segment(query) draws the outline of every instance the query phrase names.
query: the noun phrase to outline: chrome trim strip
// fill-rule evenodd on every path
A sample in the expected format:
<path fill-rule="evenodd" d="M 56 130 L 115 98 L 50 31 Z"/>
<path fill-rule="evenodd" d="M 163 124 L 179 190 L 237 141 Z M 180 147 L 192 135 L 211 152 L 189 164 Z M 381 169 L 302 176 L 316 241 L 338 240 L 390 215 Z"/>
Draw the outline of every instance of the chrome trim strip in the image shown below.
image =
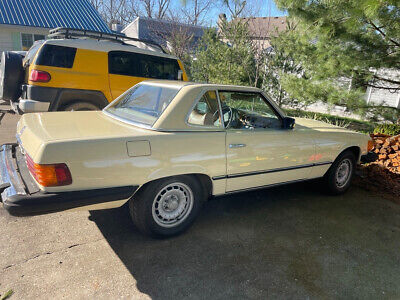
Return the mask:
<path fill-rule="evenodd" d="M 300 179 L 296 180 L 283 182 L 271 184 L 260 186 L 250 188 L 235 190 L 226 192 L 226 194 L 230 194 L 243 192 L 255 190 L 267 188 L 270 188 L 279 186 L 289 184 L 302 182 L 311 180 L 316 178 L 309 178 L 311 179 L 305 178 L 304 179 Z"/>
<path fill-rule="evenodd" d="M 219 108 L 220 118 L 221 119 L 223 128 L 226 129 L 223 113 L 222 107 L 219 95 L 219 90 L 217 89 L 216 91 L 218 104 Z"/>
<path fill-rule="evenodd" d="M 331 164 L 334 162 L 325 161 L 327 162 L 320 162 L 314 163 L 314 166 L 319 166 Z"/>
<path fill-rule="evenodd" d="M 225 175 L 215 176 L 211 178 L 214 180 L 218 180 L 222 179 L 235 178 L 249 176 L 265 174 L 270 173 L 286 171 L 299 169 L 312 167 L 317 166 L 332 164 L 332 162 L 318 162 L 320 163 L 315 163 L 288 167 L 271 169 L 267 170 L 257 171 L 242 173 L 238 173 Z"/>

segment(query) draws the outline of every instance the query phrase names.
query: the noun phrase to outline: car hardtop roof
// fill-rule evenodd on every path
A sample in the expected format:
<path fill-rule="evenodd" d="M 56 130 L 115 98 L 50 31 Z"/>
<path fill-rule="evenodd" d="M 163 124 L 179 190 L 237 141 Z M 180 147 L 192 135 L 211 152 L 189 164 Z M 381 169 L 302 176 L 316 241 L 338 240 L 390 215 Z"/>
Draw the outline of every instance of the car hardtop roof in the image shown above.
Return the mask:
<path fill-rule="evenodd" d="M 178 59 L 175 56 L 156 51 L 140 48 L 133 45 L 119 43 L 106 40 L 97 40 L 89 38 L 57 39 L 48 39 L 43 43 L 60 46 L 71 47 L 82 49 L 91 50 L 103 52 L 118 51 L 123 51 L 144 54 L 155 56 L 164 57 L 174 59 Z"/>
<path fill-rule="evenodd" d="M 167 80 L 146 80 L 141 82 L 143 84 L 155 84 L 160 85 L 180 87 L 184 87 L 188 86 L 192 88 L 203 88 L 210 89 L 227 90 L 240 91 L 257 92 L 261 92 L 262 90 L 258 88 L 254 87 L 234 85 L 217 84 L 209 83 L 199 83 L 187 81 Z"/>

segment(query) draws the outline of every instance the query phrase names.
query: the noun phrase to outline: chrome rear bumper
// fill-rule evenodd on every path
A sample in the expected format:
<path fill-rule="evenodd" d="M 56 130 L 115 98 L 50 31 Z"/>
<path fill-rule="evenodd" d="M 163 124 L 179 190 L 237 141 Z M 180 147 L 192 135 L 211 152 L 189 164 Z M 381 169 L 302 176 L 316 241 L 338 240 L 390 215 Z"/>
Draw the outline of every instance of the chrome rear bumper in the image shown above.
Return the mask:
<path fill-rule="evenodd" d="M 0 186 L 2 186 L 3 191 L 0 190 L 0 199 L 3 203 L 4 200 L 16 195 L 25 195 L 27 194 L 25 186 L 21 176 L 18 170 L 17 163 L 15 157 L 15 151 L 18 146 L 15 144 L 6 144 L 1 146 L 0 151 Z"/>

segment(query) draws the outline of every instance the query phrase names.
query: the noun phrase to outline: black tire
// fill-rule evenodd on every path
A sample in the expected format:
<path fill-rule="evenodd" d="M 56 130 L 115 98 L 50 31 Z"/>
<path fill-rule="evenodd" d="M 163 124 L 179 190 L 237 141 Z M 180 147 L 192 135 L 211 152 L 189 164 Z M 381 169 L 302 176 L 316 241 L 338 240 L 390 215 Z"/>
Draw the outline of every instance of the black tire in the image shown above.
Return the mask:
<path fill-rule="evenodd" d="M 133 197 L 129 202 L 129 209 L 134 224 L 143 234 L 158 238 L 163 237 L 170 237 L 181 233 L 187 229 L 192 224 L 199 212 L 207 194 L 200 183 L 195 177 L 189 176 L 174 176 L 152 182 L 142 187 Z M 188 200 L 188 193 L 172 187 L 181 187 L 184 189 L 188 188 L 193 198 L 191 209 L 186 212 L 181 214 L 182 218 L 176 218 L 176 224 L 159 224 L 168 221 L 160 219 L 162 214 L 161 209 L 165 213 L 169 213 L 162 209 L 164 203 L 161 199 L 167 200 L 173 196 L 176 191 L 184 194 Z M 190 208 L 189 201 L 181 202 L 183 198 L 179 198 L 179 200 L 175 200 L 179 203 L 175 211 L 179 208 L 180 203 L 186 203 L 187 207 Z M 171 214 L 176 212 L 172 211 Z M 165 190 L 166 192 L 162 194 Z"/>
<path fill-rule="evenodd" d="M 329 170 L 327 172 L 324 177 L 324 182 L 328 193 L 333 195 L 337 195 L 345 193 L 348 189 L 350 187 L 356 166 L 356 160 L 355 156 L 353 152 L 348 150 L 340 154 L 333 163 Z M 345 175 L 347 166 L 349 169 L 346 177 Z"/>
<path fill-rule="evenodd" d="M 4 51 L 1 55 L 0 68 L 0 99 L 8 102 L 13 101 L 17 101 L 21 94 L 21 86 L 23 79 L 23 70 L 22 61 L 23 59 L 21 55 L 13 52 L 8 51 Z"/>
<path fill-rule="evenodd" d="M 62 111 L 92 111 L 99 110 L 101 109 L 97 106 L 91 103 L 87 102 L 75 102 L 71 104 L 67 104 L 67 105 L 63 107 Z"/>

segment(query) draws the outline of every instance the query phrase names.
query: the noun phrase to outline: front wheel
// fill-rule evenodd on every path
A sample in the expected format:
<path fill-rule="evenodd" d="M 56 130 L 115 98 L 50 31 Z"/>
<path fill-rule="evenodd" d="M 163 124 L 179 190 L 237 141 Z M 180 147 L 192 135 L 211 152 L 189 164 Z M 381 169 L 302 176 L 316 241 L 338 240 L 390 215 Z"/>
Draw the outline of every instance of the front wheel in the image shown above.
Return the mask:
<path fill-rule="evenodd" d="M 142 187 L 129 202 L 130 213 L 133 221 L 136 226 L 142 233 L 156 237 L 166 237 L 176 235 L 184 231 L 192 224 L 198 213 L 205 198 L 205 194 L 200 183 L 193 176 L 177 176 L 163 179 L 152 182 Z"/>
<path fill-rule="evenodd" d="M 346 192 L 350 186 L 352 178 L 354 174 L 356 163 L 356 159 L 354 153 L 350 151 L 346 151 L 341 154 L 338 157 L 327 172 L 324 177 L 325 184 L 327 188 L 329 193 L 337 195 Z"/>

